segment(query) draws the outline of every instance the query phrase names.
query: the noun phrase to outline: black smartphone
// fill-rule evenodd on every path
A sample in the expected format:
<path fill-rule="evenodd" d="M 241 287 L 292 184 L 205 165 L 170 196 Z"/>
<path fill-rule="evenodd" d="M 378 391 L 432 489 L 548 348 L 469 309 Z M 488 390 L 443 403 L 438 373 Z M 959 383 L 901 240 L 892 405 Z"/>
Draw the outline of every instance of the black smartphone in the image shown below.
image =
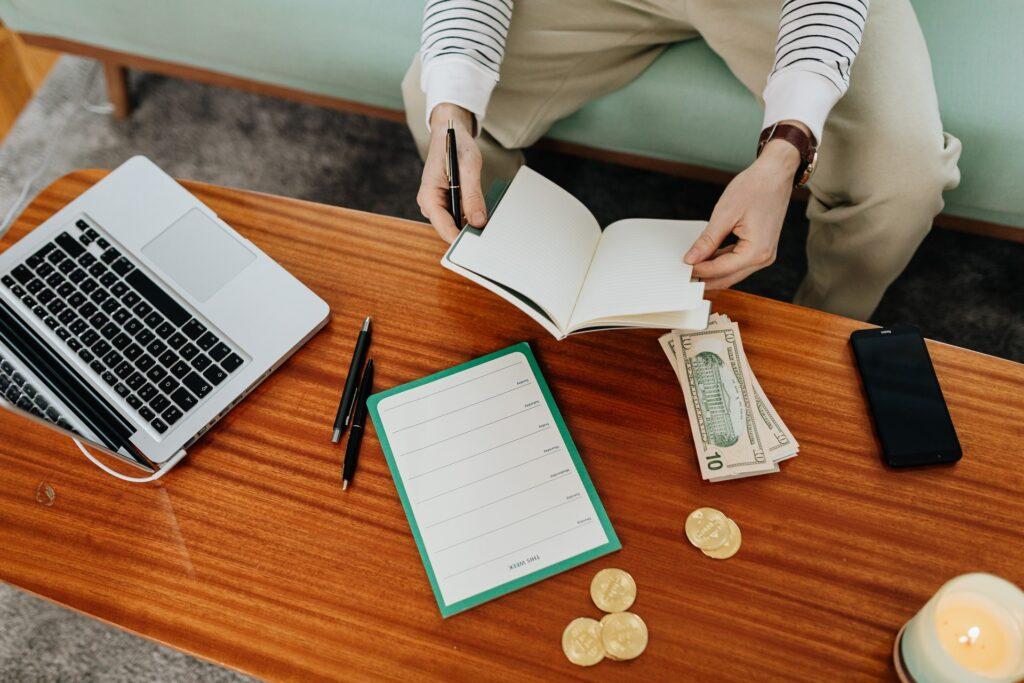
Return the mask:
<path fill-rule="evenodd" d="M 915 327 L 902 325 L 884 328 L 860 330 L 852 333 L 851 342 L 886 461 L 893 467 L 900 467 L 957 462 L 962 456 L 961 447 L 923 338 Z"/>

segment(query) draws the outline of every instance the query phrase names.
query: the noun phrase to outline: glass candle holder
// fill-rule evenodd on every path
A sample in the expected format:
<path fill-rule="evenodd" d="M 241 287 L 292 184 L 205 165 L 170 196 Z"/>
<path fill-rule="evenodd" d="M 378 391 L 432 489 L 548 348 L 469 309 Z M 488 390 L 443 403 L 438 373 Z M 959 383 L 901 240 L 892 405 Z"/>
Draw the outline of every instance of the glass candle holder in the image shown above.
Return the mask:
<path fill-rule="evenodd" d="M 894 662 L 901 679 L 906 683 L 1016 683 L 1024 679 L 1024 592 L 1012 583 L 991 574 L 973 573 L 959 576 L 947 582 L 899 632 L 894 648 Z"/>

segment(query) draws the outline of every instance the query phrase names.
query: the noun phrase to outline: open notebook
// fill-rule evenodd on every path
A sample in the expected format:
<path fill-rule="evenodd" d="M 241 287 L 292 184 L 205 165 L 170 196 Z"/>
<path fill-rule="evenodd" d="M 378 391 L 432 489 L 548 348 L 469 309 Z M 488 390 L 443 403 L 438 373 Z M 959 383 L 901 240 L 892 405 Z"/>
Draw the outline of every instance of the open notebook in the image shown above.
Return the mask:
<path fill-rule="evenodd" d="M 442 265 L 495 293 L 515 305 L 559 339 L 574 333 L 613 328 L 705 329 L 709 314 L 709 302 L 703 300 L 704 284 L 691 281 L 691 268 L 681 259 L 706 226 L 704 221 L 629 219 L 614 222 L 602 230 L 594 216 L 573 196 L 533 170 L 523 166 L 510 184 L 484 230 L 465 227 L 442 259 Z"/>

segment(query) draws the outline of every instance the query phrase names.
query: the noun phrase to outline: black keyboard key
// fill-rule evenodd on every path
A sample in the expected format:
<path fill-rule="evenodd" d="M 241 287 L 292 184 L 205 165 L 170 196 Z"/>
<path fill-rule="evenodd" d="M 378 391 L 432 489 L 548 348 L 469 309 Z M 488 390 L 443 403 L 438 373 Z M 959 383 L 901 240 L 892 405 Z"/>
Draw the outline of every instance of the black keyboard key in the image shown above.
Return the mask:
<path fill-rule="evenodd" d="M 101 358 L 110 352 L 112 347 L 110 345 L 106 340 L 100 339 L 91 346 L 92 351 Z"/>
<path fill-rule="evenodd" d="M 89 224 L 83 219 L 77 219 L 75 225 L 81 230 L 85 230 L 89 228 Z"/>
<path fill-rule="evenodd" d="M 213 388 L 212 384 L 195 372 L 192 372 L 182 380 L 183 385 L 199 398 L 202 398 L 209 394 Z"/>
<path fill-rule="evenodd" d="M 114 338 L 111 342 L 115 348 L 119 350 L 123 350 L 131 343 L 131 339 L 128 335 L 123 332 L 119 332 Z"/>
<path fill-rule="evenodd" d="M 114 391 L 119 395 L 123 397 L 127 396 L 130 392 L 130 390 L 125 384 L 118 382 L 114 387 Z"/>
<path fill-rule="evenodd" d="M 175 333 L 175 329 L 170 323 L 165 321 L 157 327 L 156 332 L 159 336 L 165 339 L 169 338 L 173 334 Z"/>
<path fill-rule="evenodd" d="M 170 395 L 172 400 L 176 404 L 183 410 L 187 411 L 194 407 L 198 401 L 195 397 L 183 388 L 179 388 Z"/>
<path fill-rule="evenodd" d="M 43 319 L 46 317 L 47 313 L 46 309 L 41 305 L 36 305 L 32 310 L 33 312 L 38 318 Z"/>
<path fill-rule="evenodd" d="M 101 304 L 108 299 L 109 295 L 107 291 L 101 288 L 94 290 L 90 296 L 90 298 L 93 302 L 97 304 Z"/>
<path fill-rule="evenodd" d="M 113 323 L 107 323 L 100 331 L 104 338 L 108 340 L 112 340 L 120 332 L 120 328 Z"/>
<path fill-rule="evenodd" d="M 149 400 L 149 404 L 153 409 L 154 411 L 163 412 L 170 404 L 170 400 L 165 396 L 159 393 Z"/>
<path fill-rule="evenodd" d="M 119 251 L 115 248 L 111 247 L 102 254 L 101 259 L 103 263 L 110 264 L 116 261 L 121 255 Z"/>
<path fill-rule="evenodd" d="M 156 361 L 152 357 L 147 354 L 143 354 L 135 361 L 137 366 L 141 371 L 145 372 L 149 370 L 154 365 Z"/>
<path fill-rule="evenodd" d="M 128 386 L 134 390 L 137 390 L 146 383 L 145 376 L 138 372 L 134 372 L 128 379 L 127 382 Z"/>
<path fill-rule="evenodd" d="M 36 273 L 39 277 L 44 278 L 50 275 L 54 272 L 53 266 L 48 263 L 43 262 L 36 270 Z"/>
<path fill-rule="evenodd" d="M 55 289 L 66 281 L 62 274 L 58 272 L 53 272 L 50 276 L 46 278 L 46 283 L 51 287 Z"/>
<path fill-rule="evenodd" d="M 158 359 L 163 366 L 169 369 L 179 360 L 178 356 L 173 351 L 169 350 L 161 354 Z"/>
<path fill-rule="evenodd" d="M 109 371 L 104 371 L 101 376 L 104 382 L 110 386 L 114 386 L 117 382 L 117 378 L 113 373 Z"/>
<path fill-rule="evenodd" d="M 62 340 L 68 340 L 71 336 L 70 331 L 63 327 L 57 327 L 56 330 L 56 335 Z"/>
<path fill-rule="evenodd" d="M 127 361 L 122 361 L 114 370 L 115 374 L 121 379 L 127 379 L 134 371 L 134 366 Z"/>
<path fill-rule="evenodd" d="M 182 417 L 183 413 L 176 406 L 170 406 L 162 415 L 163 419 L 167 422 L 168 425 L 173 425 Z"/>
<path fill-rule="evenodd" d="M 147 377 L 154 382 L 158 382 L 162 380 L 168 374 L 165 368 L 160 365 L 154 365 L 147 373 Z"/>
<path fill-rule="evenodd" d="M 169 376 L 161 380 L 158 386 L 163 393 L 170 395 L 181 386 L 176 380 Z"/>
<path fill-rule="evenodd" d="M 54 241 L 71 256 L 76 258 L 82 254 L 85 250 L 68 232 L 63 232 L 56 237 Z"/>
<path fill-rule="evenodd" d="M 209 354 L 215 361 L 220 361 L 226 357 L 230 353 L 230 348 L 222 342 L 218 342 L 213 348 L 209 350 Z"/>
<path fill-rule="evenodd" d="M 185 360 L 178 360 L 170 369 L 172 375 L 180 379 L 184 378 L 190 371 L 190 366 Z"/>
<path fill-rule="evenodd" d="M 86 318 L 92 317 L 98 310 L 97 306 L 91 302 L 87 301 L 77 307 L 79 314 Z"/>
<path fill-rule="evenodd" d="M 23 297 L 26 293 L 25 289 L 20 285 L 15 284 L 11 289 L 14 296 L 19 298 Z"/>
<path fill-rule="evenodd" d="M 135 266 L 126 257 L 122 257 L 115 262 L 115 263 L 111 265 L 112 270 L 122 276 L 124 276 L 135 270 Z"/>
<path fill-rule="evenodd" d="M 144 401 L 148 401 L 158 392 L 154 384 L 146 383 L 138 389 L 138 394 Z"/>
<path fill-rule="evenodd" d="M 109 368 L 113 368 L 119 365 L 123 361 L 123 357 L 116 351 L 112 350 L 103 357 L 103 361 L 107 366 Z"/>
<path fill-rule="evenodd" d="M 33 400 L 37 394 L 37 390 L 33 385 L 26 383 L 23 389 L 23 394 Z"/>
<path fill-rule="evenodd" d="M 71 294 L 77 291 L 74 285 L 68 282 L 63 282 L 57 289 L 57 294 L 63 298 L 67 298 Z"/>
<path fill-rule="evenodd" d="M 54 250 L 47 256 L 46 260 L 54 266 L 58 264 L 66 258 L 67 258 L 65 253 L 59 250 Z"/>
<path fill-rule="evenodd" d="M 147 406 L 143 406 L 138 408 L 138 412 L 141 417 L 148 422 L 155 417 L 155 413 Z"/>
<path fill-rule="evenodd" d="M 108 323 L 109 319 L 105 314 L 98 312 L 89 318 L 89 322 L 92 327 L 97 330 L 101 328 Z"/>
<path fill-rule="evenodd" d="M 33 407 L 33 403 L 29 398 L 25 396 L 21 396 L 16 403 L 17 406 L 23 410 L 31 411 Z"/>
<path fill-rule="evenodd" d="M 150 423 L 157 432 L 162 434 L 166 431 L 168 427 L 160 418 L 155 418 Z"/>
<path fill-rule="evenodd" d="M 88 271 L 91 276 L 95 278 L 99 278 L 103 276 L 108 273 L 108 269 L 102 262 L 97 262 L 90 266 Z"/>
<path fill-rule="evenodd" d="M 67 344 L 71 351 L 76 352 L 82 349 L 83 347 L 82 343 L 77 339 L 72 337 L 67 340 Z"/>
<path fill-rule="evenodd" d="M 152 311 L 152 307 L 148 302 L 144 301 L 139 301 L 138 305 L 135 305 L 133 309 L 136 315 L 140 317 L 140 318 L 144 318 L 149 315 Z"/>
<path fill-rule="evenodd" d="M 188 340 L 180 331 L 172 334 L 168 339 L 168 343 L 170 347 L 177 350 Z"/>
<path fill-rule="evenodd" d="M 85 231 L 85 235 L 89 237 L 91 240 L 95 240 L 99 238 L 99 233 L 95 229 L 91 228 L 87 228 Z"/>
<path fill-rule="evenodd" d="M 9 402 L 16 404 L 21 396 L 20 390 L 15 386 L 11 385 L 7 390 L 5 395 Z"/>
<path fill-rule="evenodd" d="M 87 341 L 86 336 L 96 334 L 88 326 L 86 322 L 80 318 L 76 318 L 70 325 L 70 329 L 74 334 L 79 335 L 84 343 L 88 344 L 92 341 Z"/>
<path fill-rule="evenodd" d="M 126 292 L 122 298 L 122 301 L 124 305 L 130 308 L 135 306 L 141 301 L 141 297 L 135 292 L 130 290 Z"/>
<path fill-rule="evenodd" d="M 0 392 L 4 392 L 11 386 L 11 382 L 9 378 L 5 375 L 0 375 Z"/>
<path fill-rule="evenodd" d="M 68 301 L 69 305 L 78 310 L 85 304 L 86 300 L 85 296 L 80 292 L 76 291 L 68 297 Z"/>
<path fill-rule="evenodd" d="M 205 332 L 197 341 L 197 345 L 203 350 L 207 351 L 220 342 L 217 336 L 211 332 Z"/>
<path fill-rule="evenodd" d="M 86 234 L 81 234 L 78 239 L 80 243 L 84 246 L 88 247 L 94 240 L 93 238 Z"/>
<path fill-rule="evenodd" d="M 105 367 L 101 360 L 95 360 L 90 363 L 90 368 L 95 372 L 101 374 L 105 371 Z"/>
<path fill-rule="evenodd" d="M 105 250 L 110 247 L 110 243 L 103 237 L 99 237 L 97 240 L 97 243 L 100 248 Z"/>
<path fill-rule="evenodd" d="M 151 328 L 155 329 L 163 323 L 163 319 L 158 312 L 154 311 L 145 317 L 144 322 Z"/>
<path fill-rule="evenodd" d="M 51 406 L 50 405 L 46 398 L 40 394 L 35 397 L 35 404 L 44 411 Z"/>
<path fill-rule="evenodd" d="M 77 284 L 83 281 L 87 276 L 86 272 L 80 268 L 73 270 L 68 276 L 68 279 L 73 283 Z"/>
<path fill-rule="evenodd" d="M 110 287 L 118 282 L 117 276 L 111 272 L 107 272 L 99 278 L 100 284 L 106 287 Z"/>
<path fill-rule="evenodd" d="M 58 267 L 58 271 L 66 275 L 70 274 L 70 273 L 76 269 L 76 264 L 71 260 L 69 259 L 62 262 Z"/>
<path fill-rule="evenodd" d="M 3 284 L 5 286 L 9 288 L 13 288 L 17 281 L 10 275 L 4 275 L 0 280 Z"/>
<path fill-rule="evenodd" d="M 142 405 L 142 401 L 139 397 L 134 394 L 130 394 L 126 399 L 126 403 L 134 409 L 138 410 Z"/>
<path fill-rule="evenodd" d="M 182 329 L 182 330 L 190 339 L 195 340 L 197 339 L 207 331 L 207 327 L 194 318 L 186 323 Z"/>
<path fill-rule="evenodd" d="M 136 339 L 139 344 L 145 346 L 149 345 L 155 338 L 155 334 L 147 328 L 143 328 L 136 334 Z"/>
<path fill-rule="evenodd" d="M 142 323 L 133 317 L 125 321 L 118 321 L 124 323 L 124 330 L 135 337 L 140 331 L 144 330 Z"/>
<path fill-rule="evenodd" d="M 130 291 L 127 285 L 123 282 L 118 281 L 110 287 L 110 290 L 113 295 L 119 298 L 123 296 L 126 293 Z"/>
<path fill-rule="evenodd" d="M 124 349 L 123 352 L 125 356 L 128 360 L 133 361 L 137 358 L 143 353 L 143 349 L 135 343 L 132 343 Z"/>
<path fill-rule="evenodd" d="M 214 385 L 218 385 L 226 378 L 227 374 L 226 372 L 216 365 L 210 365 L 202 375 Z"/>
<path fill-rule="evenodd" d="M 63 311 L 66 307 L 66 303 L 60 299 L 53 299 L 47 306 L 48 311 L 53 314 L 57 315 Z"/>
<path fill-rule="evenodd" d="M 70 325 L 74 321 L 78 319 L 73 310 L 69 309 L 65 309 L 58 315 L 58 319 L 62 324 L 66 325 Z"/>
<path fill-rule="evenodd" d="M 78 355 L 82 358 L 85 363 L 91 363 L 95 357 L 93 353 L 87 348 L 83 348 L 78 351 Z"/>
<path fill-rule="evenodd" d="M 199 353 L 199 349 L 193 343 L 187 343 L 179 350 L 179 354 L 186 360 L 191 360 Z"/>
<path fill-rule="evenodd" d="M 126 276 L 126 281 L 168 319 L 176 326 L 181 326 L 191 317 L 188 312 L 152 280 L 138 269 L 134 269 Z"/>
<path fill-rule="evenodd" d="M 44 319 L 44 323 L 51 329 L 55 329 L 59 326 L 59 322 L 53 316 L 48 316 Z"/>
<path fill-rule="evenodd" d="M 117 310 L 121 307 L 117 300 L 113 298 L 108 298 L 101 306 L 101 310 L 108 314 L 112 314 L 113 312 Z"/>
<path fill-rule="evenodd" d="M 13 366 L 9 362 L 5 360 L 0 360 L 0 370 L 5 374 L 10 374 L 14 372 Z"/>
<path fill-rule="evenodd" d="M 153 356 L 158 356 L 164 352 L 167 348 L 167 345 L 161 340 L 157 339 L 148 345 L 147 349 Z"/>
<path fill-rule="evenodd" d="M 86 252 L 81 255 L 77 260 L 79 265 L 83 268 L 88 268 L 97 262 L 97 258 L 90 253 Z"/>
<path fill-rule="evenodd" d="M 131 314 L 129 310 L 123 307 L 117 309 L 112 316 L 112 318 L 115 322 L 119 324 L 123 324 L 131 318 Z"/>
<path fill-rule="evenodd" d="M 36 294 L 45 287 L 44 282 L 38 278 L 34 278 L 26 285 L 26 289 L 29 293 Z"/>
<path fill-rule="evenodd" d="M 45 304 L 49 303 L 57 295 L 50 289 L 44 289 L 37 294 L 37 298 L 40 303 Z"/>
<path fill-rule="evenodd" d="M 209 357 L 203 354 L 199 354 L 194 358 L 192 359 L 191 364 L 196 370 L 201 371 L 205 370 L 206 368 L 210 366 L 212 362 Z"/>
<path fill-rule="evenodd" d="M 88 294 L 95 290 L 98 286 L 98 282 L 90 277 L 83 281 L 79 286 L 82 291 L 86 294 Z"/>

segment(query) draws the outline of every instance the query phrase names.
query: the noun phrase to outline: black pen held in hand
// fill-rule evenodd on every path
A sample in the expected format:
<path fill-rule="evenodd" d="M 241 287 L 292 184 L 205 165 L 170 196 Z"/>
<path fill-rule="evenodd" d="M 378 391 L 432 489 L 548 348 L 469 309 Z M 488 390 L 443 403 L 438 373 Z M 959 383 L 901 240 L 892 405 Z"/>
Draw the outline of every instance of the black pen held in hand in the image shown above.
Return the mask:
<path fill-rule="evenodd" d="M 449 211 L 453 218 L 456 228 L 461 230 L 464 224 L 461 203 L 461 196 L 457 146 L 456 145 L 456 136 L 453 122 L 449 119 L 446 140 L 446 160 L 445 167 L 448 184 Z"/>

